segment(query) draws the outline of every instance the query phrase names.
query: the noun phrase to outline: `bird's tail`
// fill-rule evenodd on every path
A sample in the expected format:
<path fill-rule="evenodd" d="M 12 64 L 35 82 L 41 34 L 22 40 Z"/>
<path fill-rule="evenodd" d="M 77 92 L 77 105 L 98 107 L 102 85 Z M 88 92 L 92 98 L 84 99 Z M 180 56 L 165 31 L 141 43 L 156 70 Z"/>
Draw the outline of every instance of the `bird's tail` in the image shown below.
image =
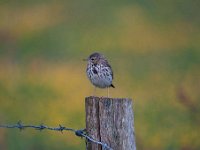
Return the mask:
<path fill-rule="evenodd" d="M 112 84 L 109 86 L 114 88 L 116 87 Z"/>

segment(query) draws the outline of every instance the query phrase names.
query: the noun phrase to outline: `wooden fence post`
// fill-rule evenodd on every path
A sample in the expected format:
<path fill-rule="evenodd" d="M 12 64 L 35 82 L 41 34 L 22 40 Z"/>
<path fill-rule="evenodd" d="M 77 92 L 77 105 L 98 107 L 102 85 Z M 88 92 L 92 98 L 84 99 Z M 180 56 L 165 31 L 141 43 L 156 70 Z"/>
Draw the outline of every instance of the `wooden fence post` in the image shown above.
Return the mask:
<path fill-rule="evenodd" d="M 86 97 L 85 99 L 86 117 L 86 128 L 88 135 L 97 140 L 107 144 L 110 147 L 114 150 L 136 150 L 135 136 L 134 127 L 134 117 L 133 112 L 132 101 L 131 99 L 123 98 L 108 98 L 90 97 Z M 87 141 L 86 149 L 89 150 L 102 150 L 101 146 L 94 143 L 88 142 Z"/>

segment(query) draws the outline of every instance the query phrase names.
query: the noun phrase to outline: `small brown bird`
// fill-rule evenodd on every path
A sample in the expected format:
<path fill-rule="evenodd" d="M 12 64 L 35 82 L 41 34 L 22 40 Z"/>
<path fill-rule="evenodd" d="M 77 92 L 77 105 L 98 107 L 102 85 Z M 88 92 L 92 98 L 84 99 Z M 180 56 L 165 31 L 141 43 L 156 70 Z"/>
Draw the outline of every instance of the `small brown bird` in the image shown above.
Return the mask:
<path fill-rule="evenodd" d="M 101 88 L 107 88 L 107 95 L 109 98 L 109 87 L 111 87 L 115 88 L 113 84 L 112 85 L 113 76 L 113 72 L 111 67 L 105 57 L 101 54 L 97 52 L 96 52 L 92 54 L 86 59 L 88 63 L 87 66 L 86 72 L 88 77 L 91 82 L 95 87 L 96 90 L 96 87 Z"/>

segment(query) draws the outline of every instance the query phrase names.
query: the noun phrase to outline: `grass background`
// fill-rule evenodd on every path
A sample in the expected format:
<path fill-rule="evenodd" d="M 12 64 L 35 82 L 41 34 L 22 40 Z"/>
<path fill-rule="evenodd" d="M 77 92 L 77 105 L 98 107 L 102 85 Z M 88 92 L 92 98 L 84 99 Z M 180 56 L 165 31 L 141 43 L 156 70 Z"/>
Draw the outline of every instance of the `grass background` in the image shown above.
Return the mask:
<path fill-rule="evenodd" d="M 92 93 L 93 89 L 85 74 L 86 63 L 81 60 L 95 51 L 103 53 L 109 60 L 113 68 L 115 77 L 114 82 L 116 88 L 111 90 L 112 97 L 131 97 L 134 101 L 136 142 L 138 150 L 196 150 L 200 148 L 200 136 L 198 132 L 200 128 L 199 110 L 200 106 L 199 102 L 200 98 L 199 90 L 200 86 L 200 14 L 200 1 L 178 0 L 158 1 L 154 0 L 150 1 L 143 0 L 111 1 L 102 0 L 98 1 L 87 0 L 83 1 L 79 0 L 75 1 L 48 0 L 24 1 L 1 0 L 0 5 L 0 124 L 15 124 L 19 119 L 25 123 L 38 125 L 42 123 L 52 126 L 62 125 L 78 129 L 85 127 L 84 98 Z M 30 129 L 23 132 L 16 130 L 0 129 L 0 150 L 24 150 L 45 149 L 52 150 L 57 149 L 61 150 L 68 149 L 76 150 L 85 148 L 84 140 L 77 138 L 71 133 L 58 134 L 50 131 L 38 132 Z M 97 96 L 106 95 L 106 90 L 98 89 Z"/>

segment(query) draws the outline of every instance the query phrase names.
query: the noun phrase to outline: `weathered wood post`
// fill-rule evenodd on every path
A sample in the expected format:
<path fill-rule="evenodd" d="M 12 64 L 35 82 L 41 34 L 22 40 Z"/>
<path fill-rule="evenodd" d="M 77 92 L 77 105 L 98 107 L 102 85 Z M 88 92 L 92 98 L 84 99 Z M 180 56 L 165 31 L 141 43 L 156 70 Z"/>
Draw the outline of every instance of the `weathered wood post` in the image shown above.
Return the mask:
<path fill-rule="evenodd" d="M 88 135 L 97 140 L 107 144 L 110 147 L 114 150 L 136 150 L 135 136 L 134 127 L 134 117 L 133 112 L 132 101 L 131 99 L 123 98 L 108 98 L 90 97 L 86 97 L 85 101 L 86 115 L 86 129 L 88 133 Z M 89 150 L 102 150 L 101 146 L 93 143 L 87 142 L 86 149 Z"/>

